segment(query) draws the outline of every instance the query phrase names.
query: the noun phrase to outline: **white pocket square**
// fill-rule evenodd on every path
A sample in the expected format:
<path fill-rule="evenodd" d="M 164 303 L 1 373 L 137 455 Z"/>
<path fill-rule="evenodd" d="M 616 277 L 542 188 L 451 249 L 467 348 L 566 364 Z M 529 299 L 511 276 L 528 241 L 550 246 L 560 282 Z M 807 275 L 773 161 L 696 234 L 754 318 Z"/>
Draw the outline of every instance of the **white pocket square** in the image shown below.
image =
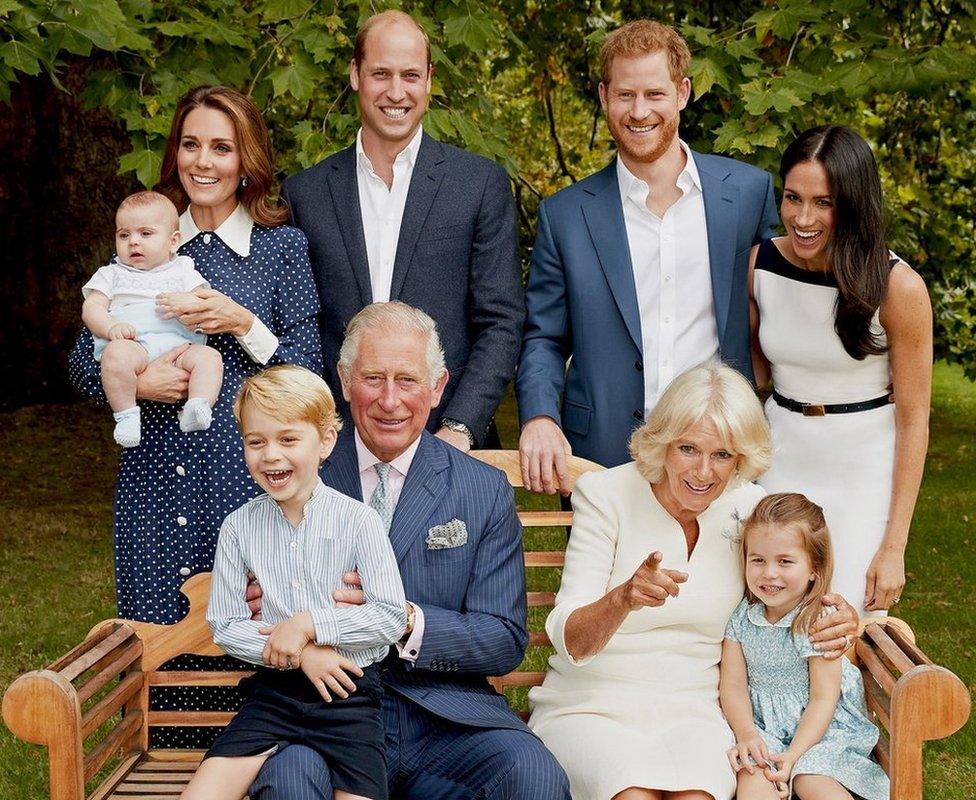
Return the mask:
<path fill-rule="evenodd" d="M 454 548 L 466 544 L 468 536 L 466 526 L 463 521 L 455 518 L 446 523 L 432 527 L 428 530 L 426 541 L 427 549 L 432 550 Z"/>

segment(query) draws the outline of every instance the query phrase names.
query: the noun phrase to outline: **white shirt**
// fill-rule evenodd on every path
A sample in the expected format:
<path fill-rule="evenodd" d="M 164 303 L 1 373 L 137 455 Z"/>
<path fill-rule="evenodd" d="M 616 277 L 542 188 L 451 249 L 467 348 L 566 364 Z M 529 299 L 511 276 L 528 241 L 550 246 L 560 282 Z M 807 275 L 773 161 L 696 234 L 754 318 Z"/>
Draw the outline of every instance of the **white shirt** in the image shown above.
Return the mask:
<path fill-rule="evenodd" d="M 360 437 L 358 430 L 354 430 L 354 437 L 363 502 L 368 505 L 371 497 L 379 483 L 379 477 L 374 467 L 381 462 L 366 446 Z M 389 491 L 395 509 L 411 464 L 419 446 L 420 436 L 401 454 L 389 463 L 391 467 L 387 481 Z M 415 613 L 413 632 L 406 641 L 395 643 L 401 658 L 414 663 L 419 655 L 425 626 L 423 609 L 419 605 L 411 603 Z"/>
<path fill-rule="evenodd" d="M 373 302 L 385 302 L 390 300 L 393 272 L 401 224 L 412 174 L 422 139 L 422 127 L 418 127 L 416 134 L 407 146 L 396 156 L 393 166 L 393 182 L 391 188 L 374 172 L 372 164 L 362 147 L 362 129 L 357 133 L 356 144 L 358 194 L 369 268 Z"/>
<path fill-rule="evenodd" d="M 238 205 L 230 216 L 213 232 L 203 232 L 197 227 L 188 207 L 179 217 L 182 244 L 186 244 L 199 235 L 203 235 L 205 243 L 209 244 L 211 236 L 216 236 L 233 251 L 244 259 L 250 255 L 250 238 L 254 223 L 243 205 Z M 253 361 L 263 365 L 267 363 L 278 348 L 278 339 L 264 323 L 254 314 L 251 328 L 245 335 L 235 338 Z"/>
<path fill-rule="evenodd" d="M 687 160 L 675 183 L 682 196 L 667 209 L 662 218 L 655 216 L 646 207 L 649 185 L 632 174 L 618 155 L 617 174 L 640 314 L 644 371 L 644 413 L 646 418 L 674 377 L 690 368 L 719 355 L 718 334 L 713 302 L 706 223 L 700 177 L 691 152 L 685 142 L 679 142 Z"/>
<path fill-rule="evenodd" d="M 221 527 L 215 555 L 207 617 L 216 643 L 229 654 L 253 664 L 260 664 L 267 637 L 258 631 L 307 610 L 313 618 L 316 644 L 334 646 L 339 653 L 363 667 L 382 660 L 403 629 L 405 600 L 395 556 L 379 516 L 364 505 L 318 482 L 303 510 L 303 521 L 296 527 L 288 521 L 278 504 L 267 493 L 256 497 L 227 516 Z M 357 568 L 370 588 L 371 601 L 359 607 L 338 606 L 332 598 L 332 592 L 340 583 L 343 572 Z M 263 592 L 262 621 L 254 621 L 245 599 L 248 570 L 257 574 Z"/>

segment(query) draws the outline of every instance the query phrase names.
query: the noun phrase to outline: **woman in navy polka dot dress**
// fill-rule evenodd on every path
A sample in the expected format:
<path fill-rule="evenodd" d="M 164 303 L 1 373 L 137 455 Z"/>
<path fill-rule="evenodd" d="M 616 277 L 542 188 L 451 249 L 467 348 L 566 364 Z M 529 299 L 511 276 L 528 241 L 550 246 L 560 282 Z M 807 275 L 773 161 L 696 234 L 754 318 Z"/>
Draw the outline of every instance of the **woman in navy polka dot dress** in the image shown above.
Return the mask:
<path fill-rule="evenodd" d="M 308 259 L 306 237 L 297 229 L 284 225 L 288 211 L 275 207 L 267 198 L 274 178 L 270 142 L 262 117 L 250 99 L 225 87 L 197 87 L 181 98 L 170 132 L 158 187 L 182 209 L 180 254 L 189 256 L 213 289 L 162 296 L 159 310 L 208 335 L 208 344 L 222 353 L 225 376 L 210 430 L 183 434 L 176 416 L 186 391 L 186 374 L 173 364 L 180 348 L 158 357 L 139 378 L 138 392 L 143 410 L 142 445 L 122 451 L 115 501 L 115 559 L 118 611 L 122 617 L 157 623 L 175 623 L 185 615 L 188 605 L 178 589 L 191 574 L 211 570 L 218 531 L 226 515 L 260 492 L 247 473 L 231 404 L 242 380 L 269 364 L 294 363 L 322 373 L 322 358 L 316 318 L 319 302 Z M 91 335 L 84 331 L 70 356 L 72 382 L 84 393 L 103 400 L 98 362 L 93 359 Z"/>

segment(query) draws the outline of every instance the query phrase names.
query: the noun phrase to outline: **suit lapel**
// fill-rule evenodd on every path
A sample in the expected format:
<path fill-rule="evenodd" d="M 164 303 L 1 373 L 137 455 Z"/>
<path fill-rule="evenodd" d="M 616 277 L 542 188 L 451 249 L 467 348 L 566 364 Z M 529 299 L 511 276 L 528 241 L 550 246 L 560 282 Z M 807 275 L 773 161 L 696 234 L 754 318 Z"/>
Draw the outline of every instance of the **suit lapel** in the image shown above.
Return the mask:
<path fill-rule="evenodd" d="M 363 306 L 372 303 L 372 290 L 363 228 L 356 170 L 356 150 L 354 145 L 339 153 L 331 164 L 328 180 L 340 232 L 351 267 L 360 291 L 360 298 Z"/>
<path fill-rule="evenodd" d="M 421 435 L 421 441 L 410 467 L 395 510 L 390 529 L 390 540 L 398 563 L 402 563 L 403 558 L 416 538 L 427 533 L 426 523 L 440 503 L 448 487 L 449 460 L 443 445 L 439 445 L 430 433 L 424 431 Z"/>
<path fill-rule="evenodd" d="M 591 188 L 585 189 L 588 195 L 582 202 L 582 211 L 587 228 L 616 304 L 631 337 L 638 349 L 642 352 L 642 339 L 636 289 L 618 183 L 616 177 L 616 159 L 596 175 Z"/>
<path fill-rule="evenodd" d="M 362 501 L 362 486 L 359 474 L 358 462 L 352 426 L 348 427 L 347 432 L 340 434 L 335 447 L 319 471 L 324 483 L 354 499 Z"/>
<path fill-rule="evenodd" d="M 443 165 L 445 160 L 443 144 L 423 133 L 415 165 L 413 170 L 401 224 L 393 270 L 390 298 L 394 300 L 399 299 L 420 233 L 424 230 L 429 212 L 444 174 Z"/>
<path fill-rule="evenodd" d="M 738 188 L 727 181 L 730 173 L 725 167 L 714 173 L 698 154 L 694 153 L 695 161 L 701 178 L 706 224 L 714 309 L 720 345 L 723 339 L 728 318 L 731 299 L 735 261 L 736 233 L 738 226 Z"/>

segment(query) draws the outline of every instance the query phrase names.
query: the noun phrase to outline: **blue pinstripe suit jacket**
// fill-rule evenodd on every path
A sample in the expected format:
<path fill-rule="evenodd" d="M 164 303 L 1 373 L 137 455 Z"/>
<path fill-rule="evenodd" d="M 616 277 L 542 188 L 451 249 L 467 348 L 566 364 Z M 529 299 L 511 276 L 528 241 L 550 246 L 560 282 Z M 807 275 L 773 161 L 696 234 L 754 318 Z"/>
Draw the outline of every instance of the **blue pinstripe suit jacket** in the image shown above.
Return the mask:
<path fill-rule="evenodd" d="M 421 651 L 415 665 L 401 660 L 394 650 L 381 667 L 384 686 L 438 716 L 463 724 L 489 728 L 528 729 L 486 681 L 486 676 L 503 674 L 519 666 L 527 644 L 525 580 L 521 527 L 516 514 L 513 492 L 502 472 L 471 458 L 424 431 L 392 519 L 390 536 L 408 600 L 423 609 L 425 626 Z M 353 433 L 350 425 L 321 469 L 323 482 L 356 499 L 363 500 Z M 426 543 L 428 529 L 455 519 L 465 522 L 468 542 L 456 548 L 429 550 Z"/>

